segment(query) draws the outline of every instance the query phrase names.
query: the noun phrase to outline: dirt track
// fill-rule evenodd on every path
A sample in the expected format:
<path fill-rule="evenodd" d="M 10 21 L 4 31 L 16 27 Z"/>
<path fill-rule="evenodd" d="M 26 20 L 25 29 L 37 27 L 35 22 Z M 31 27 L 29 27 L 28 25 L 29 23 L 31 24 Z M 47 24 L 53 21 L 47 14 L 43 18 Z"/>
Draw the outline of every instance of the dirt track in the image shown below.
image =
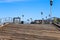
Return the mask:
<path fill-rule="evenodd" d="M 46 24 L 42 25 L 43 24 L 37 25 L 39 24 L 27 24 L 29 25 L 25 24 L 23 25 L 21 24 L 9 24 L 1 28 L 0 29 L 0 39 L 3 40 L 60 40 L 60 30 L 59 32 L 55 26 L 50 24 Z"/>

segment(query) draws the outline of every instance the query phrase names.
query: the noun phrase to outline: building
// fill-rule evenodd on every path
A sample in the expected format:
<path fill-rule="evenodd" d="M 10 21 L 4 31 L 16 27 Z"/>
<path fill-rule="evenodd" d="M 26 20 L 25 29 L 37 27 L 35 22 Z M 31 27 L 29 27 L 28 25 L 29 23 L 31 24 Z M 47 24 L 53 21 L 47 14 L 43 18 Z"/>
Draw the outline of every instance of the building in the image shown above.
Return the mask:
<path fill-rule="evenodd" d="M 49 24 L 49 21 L 45 20 L 35 20 L 34 23 L 37 24 Z"/>
<path fill-rule="evenodd" d="M 13 23 L 20 24 L 21 22 L 21 18 L 19 17 L 14 17 L 13 19 Z"/>
<path fill-rule="evenodd" d="M 42 24 L 42 20 L 35 20 L 34 23 L 37 24 Z"/>

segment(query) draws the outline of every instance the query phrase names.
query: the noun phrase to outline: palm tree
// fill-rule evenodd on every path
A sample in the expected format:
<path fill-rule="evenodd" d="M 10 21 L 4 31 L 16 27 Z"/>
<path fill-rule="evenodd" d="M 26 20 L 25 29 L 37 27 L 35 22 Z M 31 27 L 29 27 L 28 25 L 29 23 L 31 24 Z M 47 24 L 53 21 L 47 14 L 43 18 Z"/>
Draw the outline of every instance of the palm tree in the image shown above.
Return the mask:
<path fill-rule="evenodd" d="M 46 19 L 47 21 L 47 17 L 46 15 Z"/>
<path fill-rule="evenodd" d="M 28 22 L 31 20 L 27 19 Z"/>
<path fill-rule="evenodd" d="M 50 19 L 51 15 L 49 13 L 49 22 L 51 21 L 51 17 Z"/>
<path fill-rule="evenodd" d="M 51 17 L 50 13 L 49 16 L 50 17 Z"/>
<path fill-rule="evenodd" d="M 44 23 L 47 23 L 47 15 L 46 18 L 46 22 Z"/>
<path fill-rule="evenodd" d="M 42 25 L 43 23 L 43 12 L 41 12 L 42 20 Z"/>
<path fill-rule="evenodd" d="M 24 15 L 21 16 L 24 17 Z"/>
<path fill-rule="evenodd" d="M 43 12 L 41 12 L 41 15 L 43 15 Z"/>
<path fill-rule="evenodd" d="M 32 23 L 32 18 L 30 18 L 30 19 Z"/>
<path fill-rule="evenodd" d="M 25 15 L 22 15 L 22 20 L 24 16 Z"/>

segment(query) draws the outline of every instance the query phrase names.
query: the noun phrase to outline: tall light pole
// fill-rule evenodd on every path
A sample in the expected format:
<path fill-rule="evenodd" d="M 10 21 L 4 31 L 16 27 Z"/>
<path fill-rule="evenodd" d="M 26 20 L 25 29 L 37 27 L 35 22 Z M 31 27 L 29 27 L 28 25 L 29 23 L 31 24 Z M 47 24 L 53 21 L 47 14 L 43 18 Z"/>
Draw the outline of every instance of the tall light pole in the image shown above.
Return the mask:
<path fill-rule="evenodd" d="M 53 0 L 50 0 L 50 18 L 52 18 L 52 10 Z"/>
<path fill-rule="evenodd" d="M 52 17 L 52 10 L 53 0 L 50 0 L 50 17 Z"/>

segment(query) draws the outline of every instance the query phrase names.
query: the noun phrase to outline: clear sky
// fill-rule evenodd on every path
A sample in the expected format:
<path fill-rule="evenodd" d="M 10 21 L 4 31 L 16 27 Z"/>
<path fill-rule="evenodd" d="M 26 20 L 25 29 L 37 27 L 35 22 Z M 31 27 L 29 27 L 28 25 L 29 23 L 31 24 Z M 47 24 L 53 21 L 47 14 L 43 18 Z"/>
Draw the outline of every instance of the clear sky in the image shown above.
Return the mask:
<path fill-rule="evenodd" d="M 50 12 L 50 0 L 0 0 L 0 18 L 7 17 L 15 17 L 20 16 L 21 18 L 23 14 L 24 16 L 24 20 L 31 18 L 35 19 L 33 20 L 37 19 L 41 19 L 42 15 L 41 17 L 41 10 L 43 13 L 43 18 L 47 17 L 45 16 L 50 17 L 48 16 Z M 52 16 L 55 17 L 60 17 L 60 0 L 53 0 L 52 12 Z"/>

